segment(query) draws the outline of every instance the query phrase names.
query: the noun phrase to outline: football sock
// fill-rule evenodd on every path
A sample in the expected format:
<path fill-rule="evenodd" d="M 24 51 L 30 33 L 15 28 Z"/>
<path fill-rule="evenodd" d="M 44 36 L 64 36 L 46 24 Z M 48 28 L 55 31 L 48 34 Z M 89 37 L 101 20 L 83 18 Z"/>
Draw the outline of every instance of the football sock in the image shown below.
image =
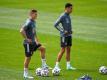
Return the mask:
<path fill-rule="evenodd" d="M 43 67 L 44 66 L 46 65 L 46 59 L 41 59 Z"/>
<path fill-rule="evenodd" d="M 56 62 L 55 68 L 56 67 L 60 66 L 59 65 L 59 62 Z"/>
<path fill-rule="evenodd" d="M 70 61 L 67 61 L 67 66 L 71 66 L 70 63 Z"/>
<path fill-rule="evenodd" d="M 24 76 L 27 76 L 28 74 L 28 68 L 24 68 Z"/>
<path fill-rule="evenodd" d="M 24 68 L 24 71 L 27 72 L 28 72 L 28 68 Z"/>

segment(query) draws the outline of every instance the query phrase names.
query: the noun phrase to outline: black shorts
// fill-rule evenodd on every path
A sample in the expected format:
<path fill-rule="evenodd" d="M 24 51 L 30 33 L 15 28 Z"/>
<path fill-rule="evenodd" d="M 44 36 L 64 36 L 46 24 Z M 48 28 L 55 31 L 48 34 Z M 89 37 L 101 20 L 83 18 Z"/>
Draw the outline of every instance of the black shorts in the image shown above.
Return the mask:
<path fill-rule="evenodd" d="M 42 44 L 38 44 L 37 46 L 36 42 L 35 42 L 31 44 L 27 43 L 23 44 L 25 49 L 25 55 L 26 57 L 30 57 L 34 54 L 32 53 L 37 50 L 41 45 Z"/>
<path fill-rule="evenodd" d="M 61 47 L 73 46 L 72 45 L 72 36 L 69 36 L 65 37 L 61 37 Z"/>

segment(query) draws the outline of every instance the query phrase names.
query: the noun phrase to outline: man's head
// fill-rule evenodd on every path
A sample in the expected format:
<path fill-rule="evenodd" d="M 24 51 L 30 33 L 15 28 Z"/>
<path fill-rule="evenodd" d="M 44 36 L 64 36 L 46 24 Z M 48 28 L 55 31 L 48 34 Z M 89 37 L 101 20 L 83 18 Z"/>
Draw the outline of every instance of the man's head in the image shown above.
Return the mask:
<path fill-rule="evenodd" d="M 32 9 L 29 14 L 30 18 L 34 20 L 37 18 L 37 10 L 33 9 Z"/>
<path fill-rule="evenodd" d="M 65 6 L 65 13 L 66 11 L 69 15 L 72 11 L 72 4 L 70 3 L 66 3 Z"/>

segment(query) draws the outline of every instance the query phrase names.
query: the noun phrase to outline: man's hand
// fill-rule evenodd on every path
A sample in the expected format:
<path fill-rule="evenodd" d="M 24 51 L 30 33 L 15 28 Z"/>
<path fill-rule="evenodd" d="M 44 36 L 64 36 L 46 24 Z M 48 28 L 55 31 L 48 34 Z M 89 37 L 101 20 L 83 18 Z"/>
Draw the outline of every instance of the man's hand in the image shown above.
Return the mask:
<path fill-rule="evenodd" d="M 68 33 L 68 31 L 65 30 L 64 33 L 66 36 Z"/>
<path fill-rule="evenodd" d="M 74 31 L 69 32 L 65 30 L 64 33 L 66 35 L 74 33 L 72 32 Z"/>
<path fill-rule="evenodd" d="M 26 39 L 28 43 L 32 43 L 32 40 L 30 39 Z"/>
<path fill-rule="evenodd" d="M 37 41 L 36 40 L 36 44 L 39 45 L 41 43 Z"/>
<path fill-rule="evenodd" d="M 36 35 L 35 41 L 37 45 L 41 43 L 39 41 Z"/>

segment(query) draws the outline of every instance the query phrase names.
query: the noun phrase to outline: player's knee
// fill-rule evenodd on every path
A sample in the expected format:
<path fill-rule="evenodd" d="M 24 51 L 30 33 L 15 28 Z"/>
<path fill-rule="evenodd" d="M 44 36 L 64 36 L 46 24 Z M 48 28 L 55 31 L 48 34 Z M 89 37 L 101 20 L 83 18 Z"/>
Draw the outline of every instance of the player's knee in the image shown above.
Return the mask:
<path fill-rule="evenodd" d="M 43 46 L 41 46 L 40 50 L 43 51 L 45 51 L 47 49 Z"/>
<path fill-rule="evenodd" d="M 63 50 L 62 53 L 65 53 L 65 50 Z"/>
<path fill-rule="evenodd" d="M 62 48 L 61 51 L 63 54 L 65 52 L 65 48 Z"/>

